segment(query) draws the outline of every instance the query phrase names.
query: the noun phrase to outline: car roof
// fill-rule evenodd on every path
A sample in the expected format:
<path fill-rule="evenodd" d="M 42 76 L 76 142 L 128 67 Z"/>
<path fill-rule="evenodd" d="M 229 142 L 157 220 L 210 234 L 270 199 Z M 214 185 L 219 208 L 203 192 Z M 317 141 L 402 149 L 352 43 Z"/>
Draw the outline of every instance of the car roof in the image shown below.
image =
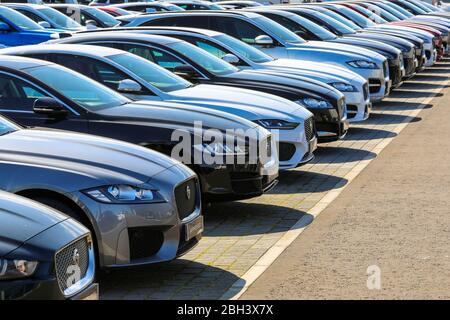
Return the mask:
<path fill-rule="evenodd" d="M 135 31 L 158 30 L 179 32 L 188 33 L 193 34 L 191 33 L 199 34 L 210 37 L 218 36 L 223 34 L 223 33 L 213 30 L 197 28 L 177 26 L 172 27 L 172 26 L 142 26 L 138 27 L 122 27 L 106 28 L 98 30 L 90 30 L 82 31 L 75 34 L 79 35 L 84 34 L 100 33 L 109 32 L 109 33 L 114 32 L 119 32 L 117 31 L 125 32 L 130 31 L 130 33 Z"/>
<path fill-rule="evenodd" d="M 116 19 L 123 21 L 132 21 L 135 19 L 140 20 L 144 20 L 144 21 L 148 18 L 154 19 L 164 17 L 175 17 L 181 14 L 186 15 L 203 15 L 210 16 L 215 15 L 230 16 L 234 16 L 238 15 L 243 16 L 250 18 L 256 18 L 261 16 L 258 13 L 238 10 L 234 11 L 235 10 L 206 10 L 202 11 L 182 11 L 163 13 L 155 13 L 142 15 L 124 16 L 119 17 Z"/>
<path fill-rule="evenodd" d="M 52 63 L 51 62 L 35 59 L 24 57 L 13 56 L 3 55 L 1 49 L 0 52 L 0 68 L 8 68 L 10 69 L 21 70 L 29 68 L 47 65 L 51 65 Z"/>
<path fill-rule="evenodd" d="M 74 53 L 82 55 L 104 57 L 113 55 L 127 53 L 124 51 L 108 47 L 89 45 L 65 44 L 43 44 L 41 45 L 31 45 L 16 47 L 7 48 L 2 51 L 6 54 L 9 52 L 13 52 L 34 53 L 34 54 L 51 52 L 54 53 Z"/>
<path fill-rule="evenodd" d="M 79 4 L 60 4 L 62 3 L 54 4 L 50 3 L 46 5 L 52 7 L 58 8 L 56 7 L 66 7 L 83 8 L 88 8 L 90 7 L 85 5 Z M 96 7 L 91 7 L 94 8 Z"/>
<path fill-rule="evenodd" d="M 22 3 L 0 3 L 2 6 L 6 6 L 12 8 L 29 8 L 38 9 L 42 9 L 48 7 L 45 5 L 40 4 Z"/>
<path fill-rule="evenodd" d="M 125 31 L 121 32 L 115 31 L 104 31 L 102 32 L 94 32 L 80 33 L 79 35 L 75 35 L 73 38 L 83 37 L 84 38 L 92 38 L 94 39 L 98 37 L 105 38 L 113 39 L 118 38 L 122 38 L 124 37 L 130 40 L 147 40 L 151 39 L 152 42 L 157 44 L 166 45 L 171 43 L 180 42 L 181 40 L 165 36 L 154 35 L 146 34 L 133 33 L 129 33 Z M 62 39 L 61 44 L 64 44 L 64 39 L 68 40 L 72 39 L 70 37 Z"/>

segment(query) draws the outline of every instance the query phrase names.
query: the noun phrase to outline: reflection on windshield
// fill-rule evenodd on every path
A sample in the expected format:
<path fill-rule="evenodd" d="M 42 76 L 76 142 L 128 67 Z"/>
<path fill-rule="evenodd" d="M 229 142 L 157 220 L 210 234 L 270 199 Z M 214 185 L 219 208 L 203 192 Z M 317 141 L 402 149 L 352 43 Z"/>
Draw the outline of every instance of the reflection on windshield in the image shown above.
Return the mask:
<path fill-rule="evenodd" d="M 23 71 L 31 75 L 57 91 L 63 95 L 89 110 L 94 111 L 106 108 L 119 106 L 131 102 L 128 99 L 105 86 L 104 86 L 93 80 L 63 67 L 54 65 L 44 65 L 46 66 L 41 66 L 24 69 Z"/>
<path fill-rule="evenodd" d="M 238 69 L 222 60 L 189 43 L 180 41 L 169 44 L 171 48 L 195 62 L 201 66 L 209 72 L 215 75 L 225 75 L 233 73 L 239 71 Z"/>
<path fill-rule="evenodd" d="M 120 54 L 109 56 L 107 58 L 117 63 L 130 71 L 134 74 L 163 91 L 167 92 L 184 89 L 193 85 L 191 83 L 178 76 L 155 64 L 150 62 L 147 60 L 132 54 Z"/>
<path fill-rule="evenodd" d="M 52 21 L 57 25 L 62 27 L 65 28 L 82 28 L 82 26 L 74 20 L 63 14 L 57 10 L 56 10 L 52 8 L 43 8 L 39 10 L 41 12 Z"/>
<path fill-rule="evenodd" d="M 98 19 L 108 27 L 113 27 L 119 25 L 119 21 L 115 19 L 109 14 L 96 8 L 91 8 L 91 7 L 85 9 L 87 13 L 93 16 Z"/>

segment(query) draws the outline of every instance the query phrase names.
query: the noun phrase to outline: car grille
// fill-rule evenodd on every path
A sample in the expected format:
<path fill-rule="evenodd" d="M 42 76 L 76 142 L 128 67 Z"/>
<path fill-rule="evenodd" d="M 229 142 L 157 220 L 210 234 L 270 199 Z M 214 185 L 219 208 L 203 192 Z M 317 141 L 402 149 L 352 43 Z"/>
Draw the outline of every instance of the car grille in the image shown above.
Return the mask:
<path fill-rule="evenodd" d="M 306 139 L 307 141 L 311 141 L 316 135 L 315 125 L 313 117 L 311 117 L 307 119 L 306 118 L 304 126 L 305 128 L 305 133 Z"/>
<path fill-rule="evenodd" d="M 56 275 L 60 289 L 63 293 L 72 286 L 76 285 L 86 276 L 89 265 L 89 243 L 87 237 L 84 237 L 74 242 L 61 250 L 56 254 L 55 259 Z M 71 281 L 74 274 L 73 268 L 78 266 L 80 270 L 80 279 L 76 279 L 79 281 Z"/>
<path fill-rule="evenodd" d="M 175 198 L 179 216 L 180 220 L 183 220 L 194 212 L 196 208 L 198 195 L 197 194 L 197 184 L 198 186 L 197 179 L 193 178 L 182 183 L 175 188 Z"/>
<path fill-rule="evenodd" d="M 363 86 L 363 90 L 364 100 L 367 100 L 369 96 L 369 87 L 368 83 L 365 83 Z"/>

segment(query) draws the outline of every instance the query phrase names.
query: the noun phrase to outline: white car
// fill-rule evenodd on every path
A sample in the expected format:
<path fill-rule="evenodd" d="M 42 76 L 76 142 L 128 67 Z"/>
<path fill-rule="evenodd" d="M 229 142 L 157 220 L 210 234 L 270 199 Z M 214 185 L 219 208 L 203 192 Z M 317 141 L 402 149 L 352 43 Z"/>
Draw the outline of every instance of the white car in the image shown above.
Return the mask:
<path fill-rule="evenodd" d="M 236 115 L 259 124 L 272 132 L 275 138 L 279 137 L 280 160 L 280 169 L 294 168 L 313 159 L 317 144 L 317 136 L 312 113 L 299 104 L 290 101 L 273 95 L 255 91 L 237 88 L 202 84 L 194 86 L 189 82 L 149 61 L 136 55 L 112 48 L 86 45 L 62 44 L 46 44 L 3 49 L 0 54 L 34 57 L 52 61 L 92 78 L 134 100 L 144 100 L 161 101 L 214 109 Z"/>
<path fill-rule="evenodd" d="M 305 41 L 294 33 L 272 20 L 257 13 L 240 11 L 226 11 L 220 12 L 212 11 L 210 12 L 195 12 L 171 13 L 163 14 L 120 17 L 121 25 L 126 27 L 149 26 L 178 26 L 191 27 L 214 30 L 225 33 L 250 44 L 275 58 L 282 58 L 297 59 L 310 62 L 325 62 L 344 67 L 360 75 L 366 79 L 373 90 L 370 95 L 372 101 L 377 101 L 382 99 L 389 93 L 391 85 L 387 59 L 381 55 L 373 51 L 343 44 L 329 43 L 318 41 Z M 286 15 L 292 14 L 285 11 Z"/>
<path fill-rule="evenodd" d="M 174 37 L 189 42 L 230 63 L 241 69 L 251 69 L 255 71 L 272 73 L 276 72 L 281 74 L 285 77 L 291 76 L 300 76 L 313 79 L 330 85 L 344 94 L 347 106 L 347 115 L 349 122 L 356 122 L 365 120 L 369 117 L 371 109 L 368 81 L 357 74 L 347 69 L 332 64 L 309 62 L 291 59 L 275 59 L 261 51 L 241 41 L 226 34 L 214 31 L 203 29 L 176 27 L 142 27 L 131 30 L 134 32 L 154 34 Z M 131 28 L 122 28 L 126 30 Z"/>

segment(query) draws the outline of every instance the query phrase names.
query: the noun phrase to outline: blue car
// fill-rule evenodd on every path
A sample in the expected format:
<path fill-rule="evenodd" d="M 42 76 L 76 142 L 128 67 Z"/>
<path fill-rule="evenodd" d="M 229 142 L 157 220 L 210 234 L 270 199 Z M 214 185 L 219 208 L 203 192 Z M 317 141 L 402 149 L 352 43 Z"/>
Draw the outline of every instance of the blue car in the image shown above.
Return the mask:
<path fill-rule="evenodd" d="M 6 46 L 6 47 L 41 43 L 53 39 L 59 39 L 61 35 L 53 30 L 47 30 L 22 14 L 14 10 L 0 5 L 0 47 Z"/>
<path fill-rule="evenodd" d="M 81 26 L 79 23 L 62 13 L 48 6 L 44 5 L 24 3 L 11 3 L 9 4 L 3 4 L 6 6 L 26 16 L 41 26 L 47 29 L 55 29 L 67 31 L 79 31 L 86 30 L 86 27 Z"/>

